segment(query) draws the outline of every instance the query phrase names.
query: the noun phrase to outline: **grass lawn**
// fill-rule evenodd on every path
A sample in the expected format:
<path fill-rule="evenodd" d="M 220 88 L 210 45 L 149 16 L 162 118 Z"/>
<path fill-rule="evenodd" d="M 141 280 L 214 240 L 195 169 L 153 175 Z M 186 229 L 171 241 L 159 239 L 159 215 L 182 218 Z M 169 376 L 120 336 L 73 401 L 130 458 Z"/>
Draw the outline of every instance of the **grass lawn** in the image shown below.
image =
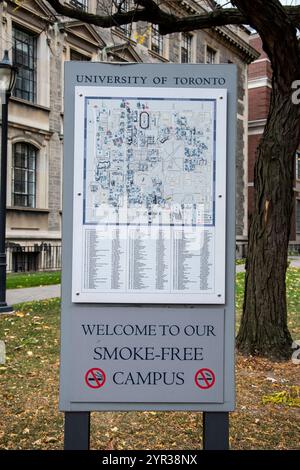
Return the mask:
<path fill-rule="evenodd" d="M 15 273 L 11 273 L 7 274 L 7 289 L 13 289 L 30 287 L 60 284 L 61 280 L 61 271 L 49 271 L 47 272 L 37 272 Z M 237 265 L 244 264 L 246 259 L 239 259 L 235 261 Z"/>
<path fill-rule="evenodd" d="M 43 272 L 21 273 L 11 273 L 7 275 L 7 289 L 13 289 L 31 287 L 47 285 L 60 284 L 61 280 L 61 271 L 50 271 L 48 272 Z"/>
<path fill-rule="evenodd" d="M 4 315 L 0 317 L 0 339 L 5 340 L 7 351 L 7 363 L 0 366 L 0 394 L 1 398 L 0 449 L 61 449 L 63 440 L 63 416 L 58 410 L 59 338 L 59 323 L 60 303 L 59 298 L 18 305 L 15 316 Z M 236 367 L 237 375 L 237 407 L 235 412 L 231 413 L 230 440 L 232 449 L 298 449 L 300 438 L 300 421 L 299 417 L 300 397 L 300 366 L 294 364 L 290 361 L 282 363 L 273 362 L 260 358 L 247 358 L 238 355 Z M 201 449 L 202 421 L 202 414 L 190 412 L 107 412 L 103 413 L 92 413 L 91 449 Z M 300 269 L 289 268 L 287 278 L 289 314 L 289 327 L 294 339 L 300 339 Z M 237 311 L 239 320 L 242 304 L 244 274 L 240 272 L 237 276 Z"/>

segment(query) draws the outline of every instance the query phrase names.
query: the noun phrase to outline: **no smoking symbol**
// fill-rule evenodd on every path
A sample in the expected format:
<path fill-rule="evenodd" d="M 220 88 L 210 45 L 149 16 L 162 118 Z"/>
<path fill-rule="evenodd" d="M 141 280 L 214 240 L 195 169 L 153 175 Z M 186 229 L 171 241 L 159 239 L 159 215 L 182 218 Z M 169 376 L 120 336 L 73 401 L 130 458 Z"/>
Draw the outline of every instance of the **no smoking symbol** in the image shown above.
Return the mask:
<path fill-rule="evenodd" d="M 201 368 L 203 369 L 198 370 L 195 375 L 195 382 L 198 387 L 203 390 L 211 388 L 215 383 L 216 378 L 214 373 L 211 369 L 205 368 Z"/>
<path fill-rule="evenodd" d="M 102 387 L 105 383 L 106 380 L 106 376 L 103 370 L 99 368 L 92 368 L 87 371 L 85 375 L 85 381 L 88 386 L 93 389 L 98 389 Z"/>

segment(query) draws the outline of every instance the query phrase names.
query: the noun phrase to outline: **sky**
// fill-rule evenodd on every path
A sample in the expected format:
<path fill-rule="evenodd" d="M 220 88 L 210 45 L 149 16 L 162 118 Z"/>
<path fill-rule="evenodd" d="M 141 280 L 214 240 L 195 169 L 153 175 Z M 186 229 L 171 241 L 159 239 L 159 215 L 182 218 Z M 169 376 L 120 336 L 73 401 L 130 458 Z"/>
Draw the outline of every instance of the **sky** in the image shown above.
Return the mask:
<path fill-rule="evenodd" d="M 300 0 L 281 0 L 281 3 L 284 5 L 296 5 L 294 6 L 300 5 Z M 231 2 L 227 0 L 217 0 L 217 2 L 221 5 L 225 7 L 232 7 Z M 249 27 L 249 24 L 247 27 L 253 32 L 255 32 L 256 31 Z"/>
<path fill-rule="evenodd" d="M 300 5 L 300 0 L 281 0 L 281 3 L 284 5 Z M 220 5 L 225 5 L 231 7 L 230 2 L 227 1 L 229 0 L 218 0 L 218 3 L 222 4 Z"/>

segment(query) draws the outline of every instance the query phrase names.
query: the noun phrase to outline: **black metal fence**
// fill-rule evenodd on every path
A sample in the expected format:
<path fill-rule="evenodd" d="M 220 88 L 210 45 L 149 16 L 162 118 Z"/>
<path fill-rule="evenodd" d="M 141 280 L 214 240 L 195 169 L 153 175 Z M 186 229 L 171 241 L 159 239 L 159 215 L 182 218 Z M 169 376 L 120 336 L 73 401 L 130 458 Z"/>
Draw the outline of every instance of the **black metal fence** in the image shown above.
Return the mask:
<path fill-rule="evenodd" d="M 21 272 L 44 271 L 61 270 L 61 245 L 54 245 L 50 243 L 43 243 L 31 245 L 22 245 L 13 243 L 9 243 L 6 248 L 7 262 L 7 272 Z"/>
<path fill-rule="evenodd" d="M 300 244 L 294 243 L 290 243 L 289 246 L 289 255 L 291 256 L 295 255 L 293 256 L 299 256 L 300 254 Z"/>
<path fill-rule="evenodd" d="M 242 243 L 240 242 L 236 244 L 236 258 L 245 258 L 247 257 L 248 247 L 248 243 L 246 242 Z M 291 242 L 288 248 L 288 252 L 289 256 L 300 256 L 300 245 L 299 243 Z"/>
<path fill-rule="evenodd" d="M 22 245 L 14 243 L 10 243 L 6 245 L 7 265 L 7 272 L 24 272 L 61 270 L 61 246 L 43 242 L 32 245 Z M 247 244 L 236 244 L 236 254 L 237 258 L 245 258 L 247 254 Z M 289 255 L 300 255 L 300 244 L 293 244 L 295 243 L 289 245 Z"/>
<path fill-rule="evenodd" d="M 247 254 L 247 249 L 248 247 L 247 242 L 240 242 L 236 243 L 236 259 L 246 258 Z"/>

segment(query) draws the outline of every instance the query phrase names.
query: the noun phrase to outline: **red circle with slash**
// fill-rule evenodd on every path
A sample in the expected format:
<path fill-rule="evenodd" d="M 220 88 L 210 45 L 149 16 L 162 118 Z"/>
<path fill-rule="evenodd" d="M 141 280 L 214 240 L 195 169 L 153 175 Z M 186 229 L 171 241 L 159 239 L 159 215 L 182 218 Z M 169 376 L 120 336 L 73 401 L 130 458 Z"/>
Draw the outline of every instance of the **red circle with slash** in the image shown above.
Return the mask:
<path fill-rule="evenodd" d="M 203 369 L 198 370 L 195 375 L 195 383 L 199 388 L 204 390 L 207 389 L 211 388 L 215 384 L 216 378 L 214 373 L 211 369 L 205 368 L 201 368 Z"/>
<path fill-rule="evenodd" d="M 105 384 L 106 380 L 106 375 L 102 369 L 98 368 L 91 368 L 86 372 L 85 377 L 85 381 L 88 386 L 89 387 L 93 389 L 98 389 L 102 387 Z"/>

